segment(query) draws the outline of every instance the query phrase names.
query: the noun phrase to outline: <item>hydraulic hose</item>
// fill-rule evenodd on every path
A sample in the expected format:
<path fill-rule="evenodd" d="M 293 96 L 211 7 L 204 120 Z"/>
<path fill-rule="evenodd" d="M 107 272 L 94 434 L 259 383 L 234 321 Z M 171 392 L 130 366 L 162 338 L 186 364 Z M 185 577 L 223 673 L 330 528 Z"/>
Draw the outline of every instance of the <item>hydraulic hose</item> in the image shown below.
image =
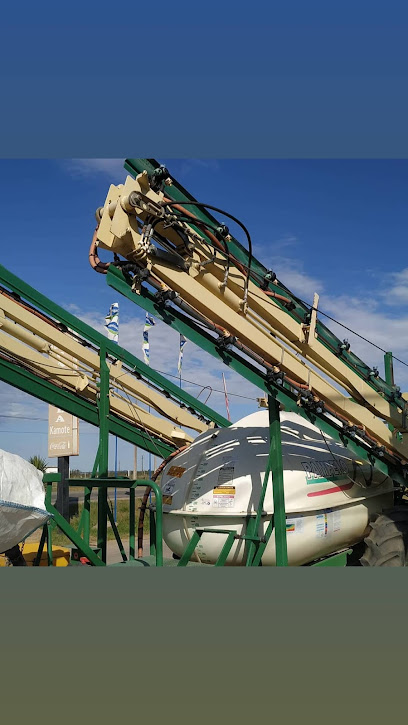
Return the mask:
<path fill-rule="evenodd" d="M 143 557 L 143 534 L 145 514 L 149 497 L 151 491 L 150 487 L 146 487 L 142 500 L 139 514 L 138 529 L 138 558 Z M 152 475 L 151 480 L 156 481 L 158 477 L 167 464 L 176 456 L 183 451 L 188 448 L 188 446 L 184 446 L 170 454 L 159 466 Z"/>
<path fill-rule="evenodd" d="M 109 267 L 111 263 L 105 263 L 100 260 L 97 254 L 97 238 L 98 226 L 94 232 L 89 252 L 89 260 L 92 267 L 95 271 L 102 274 L 106 274 Z"/>

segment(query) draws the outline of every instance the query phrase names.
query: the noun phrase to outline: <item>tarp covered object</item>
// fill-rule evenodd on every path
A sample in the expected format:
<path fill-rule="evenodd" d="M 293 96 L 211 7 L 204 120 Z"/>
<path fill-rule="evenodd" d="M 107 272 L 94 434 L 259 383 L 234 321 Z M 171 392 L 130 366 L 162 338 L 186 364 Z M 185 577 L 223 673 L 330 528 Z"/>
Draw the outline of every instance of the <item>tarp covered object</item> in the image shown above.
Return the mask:
<path fill-rule="evenodd" d="M 2 553 L 19 543 L 45 523 L 50 516 L 45 507 L 45 493 L 42 481 L 42 473 L 27 461 L 16 455 L 0 450 L 0 552 Z"/>

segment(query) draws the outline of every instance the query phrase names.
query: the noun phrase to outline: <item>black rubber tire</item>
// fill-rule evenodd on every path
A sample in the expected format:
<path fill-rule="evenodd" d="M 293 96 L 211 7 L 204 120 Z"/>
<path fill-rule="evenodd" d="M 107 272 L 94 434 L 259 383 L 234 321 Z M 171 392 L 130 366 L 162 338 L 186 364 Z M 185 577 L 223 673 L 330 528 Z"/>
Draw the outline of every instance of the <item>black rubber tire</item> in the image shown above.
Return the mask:
<path fill-rule="evenodd" d="M 392 509 L 377 515 L 374 520 L 370 522 L 370 532 L 364 540 L 365 544 L 365 549 L 360 561 L 362 566 L 395 566 L 402 567 L 408 565 L 408 506 L 397 506 Z"/>

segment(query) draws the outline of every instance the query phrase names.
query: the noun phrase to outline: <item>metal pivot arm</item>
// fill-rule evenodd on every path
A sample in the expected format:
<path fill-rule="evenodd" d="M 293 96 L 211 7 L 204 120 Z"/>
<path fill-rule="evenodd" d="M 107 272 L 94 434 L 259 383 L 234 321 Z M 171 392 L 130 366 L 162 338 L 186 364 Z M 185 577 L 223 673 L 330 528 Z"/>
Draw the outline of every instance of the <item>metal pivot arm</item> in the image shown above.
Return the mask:
<path fill-rule="evenodd" d="M 126 159 L 124 167 L 135 178 L 142 173 L 146 173 L 153 188 L 157 191 L 163 191 L 169 199 L 181 205 L 186 204 L 190 213 L 194 214 L 201 223 L 211 224 L 214 228 L 219 227 L 219 222 L 213 215 L 210 209 L 199 204 L 192 194 L 188 191 L 155 159 Z M 251 278 L 260 289 L 269 290 L 278 296 L 274 297 L 277 306 L 286 311 L 286 316 L 305 323 L 310 323 L 310 308 L 278 280 L 273 270 L 267 269 L 252 253 L 251 262 Z M 316 318 L 315 334 L 319 341 L 328 349 L 337 353 L 341 350 L 342 361 L 355 373 L 365 380 L 368 380 L 373 389 L 377 390 L 393 397 L 395 389 L 386 376 L 383 380 L 376 371 L 360 359 L 332 331 Z M 243 265 L 248 265 L 249 259 L 248 251 L 229 230 L 228 243 L 228 248 L 236 260 Z M 197 233 L 203 235 L 203 227 L 199 228 L 195 227 Z M 283 296 L 291 302 L 289 306 L 281 298 Z"/>

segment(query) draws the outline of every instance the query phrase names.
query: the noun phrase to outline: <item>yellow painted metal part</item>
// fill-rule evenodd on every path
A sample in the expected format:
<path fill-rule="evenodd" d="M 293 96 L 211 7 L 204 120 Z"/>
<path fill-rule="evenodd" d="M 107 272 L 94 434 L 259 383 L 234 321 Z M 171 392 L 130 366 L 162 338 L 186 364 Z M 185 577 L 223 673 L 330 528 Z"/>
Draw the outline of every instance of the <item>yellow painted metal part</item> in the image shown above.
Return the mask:
<path fill-rule="evenodd" d="M 227 271 L 225 258 L 207 245 L 188 223 L 179 222 L 194 242 L 194 250 L 188 255 L 185 251 L 183 257 L 190 265 L 188 271 L 157 258 L 149 248 L 149 241 L 137 219 L 145 220 L 147 213 L 156 217 L 157 224 L 154 228 L 175 245 L 177 236 L 171 228 L 163 227 L 161 220 L 166 210 L 160 206 L 163 197 L 162 193 L 157 194 L 149 187 L 147 173 L 143 172 L 135 179 L 128 177 L 123 186 L 111 186 L 103 208 L 98 235 L 98 246 L 112 250 L 148 269 L 163 288 L 173 290 L 194 309 L 213 323 L 220 326 L 268 363 L 307 387 L 335 413 L 353 425 L 362 426 L 368 435 L 404 460 L 408 460 L 408 436 L 398 437 L 398 433 L 408 433 L 406 426 L 406 411 L 391 405 L 387 400 L 341 360 L 339 356 L 322 344 L 315 334 L 316 314 L 314 310 L 308 327 L 294 319 L 250 280 L 245 295 L 246 279 L 243 273 L 232 264 Z M 391 424 L 395 430 L 390 431 L 387 424 Z M 132 191 L 136 193 L 130 205 Z M 318 306 L 316 296 L 313 307 Z"/>
<path fill-rule="evenodd" d="M 53 566 L 62 567 L 68 566 L 70 561 L 70 549 L 64 547 L 54 546 L 52 547 L 53 559 Z M 25 543 L 22 552 L 24 558 L 28 566 L 32 566 L 37 554 L 39 543 Z M 40 562 L 40 566 L 48 566 L 48 557 L 47 546 L 45 543 Z M 7 559 L 4 554 L 0 554 L 0 567 L 8 566 Z"/>

